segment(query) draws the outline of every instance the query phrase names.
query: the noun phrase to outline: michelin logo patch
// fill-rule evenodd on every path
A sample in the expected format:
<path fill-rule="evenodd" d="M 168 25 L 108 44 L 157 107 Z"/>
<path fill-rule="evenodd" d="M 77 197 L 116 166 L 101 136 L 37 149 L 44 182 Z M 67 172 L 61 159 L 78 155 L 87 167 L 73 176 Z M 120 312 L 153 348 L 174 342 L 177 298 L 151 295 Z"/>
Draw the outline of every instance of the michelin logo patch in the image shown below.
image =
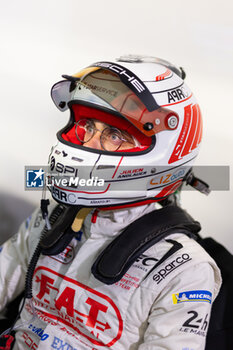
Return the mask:
<path fill-rule="evenodd" d="M 187 291 L 179 293 L 172 294 L 173 304 L 179 304 L 185 302 L 206 302 L 211 303 L 212 301 L 212 293 L 206 290 L 196 290 L 192 291 Z"/>

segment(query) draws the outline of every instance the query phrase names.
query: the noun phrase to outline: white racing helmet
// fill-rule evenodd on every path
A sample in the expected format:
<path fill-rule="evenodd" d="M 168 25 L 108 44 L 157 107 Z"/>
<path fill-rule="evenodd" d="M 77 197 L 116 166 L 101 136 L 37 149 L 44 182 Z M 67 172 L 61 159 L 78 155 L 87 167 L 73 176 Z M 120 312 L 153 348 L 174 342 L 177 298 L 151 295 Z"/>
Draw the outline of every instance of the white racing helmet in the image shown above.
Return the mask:
<path fill-rule="evenodd" d="M 62 76 L 66 78 L 52 86 L 51 94 L 53 101 L 60 111 L 70 110 L 70 119 L 67 125 L 57 133 L 58 141 L 57 145 L 53 147 L 49 158 L 50 176 L 50 188 L 53 198 L 59 202 L 70 205 L 80 205 L 94 207 L 128 206 L 148 203 L 152 201 L 161 201 L 176 191 L 181 185 L 189 172 L 198 153 L 202 135 L 202 119 L 199 106 L 191 91 L 184 82 L 185 75 L 182 69 L 178 68 L 166 61 L 153 57 L 131 56 L 122 57 L 113 62 L 98 62 L 71 76 Z M 114 152 L 86 147 L 77 136 L 77 127 L 79 120 L 90 118 L 101 121 L 114 127 L 127 132 L 137 141 L 134 148 L 122 151 L 118 150 Z"/>

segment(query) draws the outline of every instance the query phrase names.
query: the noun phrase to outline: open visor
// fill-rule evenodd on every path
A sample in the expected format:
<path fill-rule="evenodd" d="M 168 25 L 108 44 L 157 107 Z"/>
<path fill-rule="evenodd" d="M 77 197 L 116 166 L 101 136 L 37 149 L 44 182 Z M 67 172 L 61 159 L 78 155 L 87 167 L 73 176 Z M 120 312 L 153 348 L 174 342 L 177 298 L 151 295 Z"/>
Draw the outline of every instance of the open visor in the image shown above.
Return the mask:
<path fill-rule="evenodd" d="M 51 91 L 52 98 L 56 106 L 62 111 L 68 109 L 68 103 L 79 103 L 83 101 L 87 103 L 114 111 L 119 113 L 130 122 L 146 136 L 151 136 L 163 130 L 173 130 L 177 128 L 179 120 L 178 115 L 174 112 L 157 104 L 153 96 L 141 81 L 146 90 L 144 94 L 140 95 L 140 91 L 125 84 L 119 75 L 106 69 L 94 67 L 89 67 L 87 74 L 81 75 L 85 70 L 73 76 L 66 78 L 71 79 L 61 81 L 54 85 Z"/>

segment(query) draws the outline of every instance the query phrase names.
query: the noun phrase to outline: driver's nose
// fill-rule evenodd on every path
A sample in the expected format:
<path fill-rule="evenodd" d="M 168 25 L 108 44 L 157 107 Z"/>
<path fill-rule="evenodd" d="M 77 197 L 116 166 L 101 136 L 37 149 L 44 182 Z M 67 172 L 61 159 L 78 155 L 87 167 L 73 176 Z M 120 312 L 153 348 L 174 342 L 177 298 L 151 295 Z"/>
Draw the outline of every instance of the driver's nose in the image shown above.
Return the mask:
<path fill-rule="evenodd" d="M 84 143 L 83 146 L 95 149 L 101 150 L 103 149 L 101 145 L 100 140 L 101 132 L 97 130 L 93 136 L 89 141 Z"/>

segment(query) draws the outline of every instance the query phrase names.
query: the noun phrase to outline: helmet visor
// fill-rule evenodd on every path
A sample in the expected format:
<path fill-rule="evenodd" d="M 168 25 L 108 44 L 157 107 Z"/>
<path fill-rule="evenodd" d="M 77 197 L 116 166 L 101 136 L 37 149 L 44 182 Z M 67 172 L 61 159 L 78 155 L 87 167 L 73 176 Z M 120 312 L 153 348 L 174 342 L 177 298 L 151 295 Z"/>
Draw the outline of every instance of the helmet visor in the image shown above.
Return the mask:
<path fill-rule="evenodd" d="M 73 81 L 65 80 L 54 85 L 52 89 L 52 98 L 56 106 L 61 110 L 66 110 L 68 102 L 79 102 L 83 101 L 118 112 L 130 122 L 138 129 L 147 136 L 151 136 L 163 130 L 173 130 L 177 128 L 179 120 L 178 115 L 174 112 L 157 104 L 152 94 L 147 89 L 146 94 L 142 94 L 130 86 L 126 85 L 118 74 L 112 72 L 107 69 L 93 67 L 93 71 L 89 72 L 80 78 L 75 75 L 72 77 Z M 141 91 L 144 86 L 135 85 Z"/>

